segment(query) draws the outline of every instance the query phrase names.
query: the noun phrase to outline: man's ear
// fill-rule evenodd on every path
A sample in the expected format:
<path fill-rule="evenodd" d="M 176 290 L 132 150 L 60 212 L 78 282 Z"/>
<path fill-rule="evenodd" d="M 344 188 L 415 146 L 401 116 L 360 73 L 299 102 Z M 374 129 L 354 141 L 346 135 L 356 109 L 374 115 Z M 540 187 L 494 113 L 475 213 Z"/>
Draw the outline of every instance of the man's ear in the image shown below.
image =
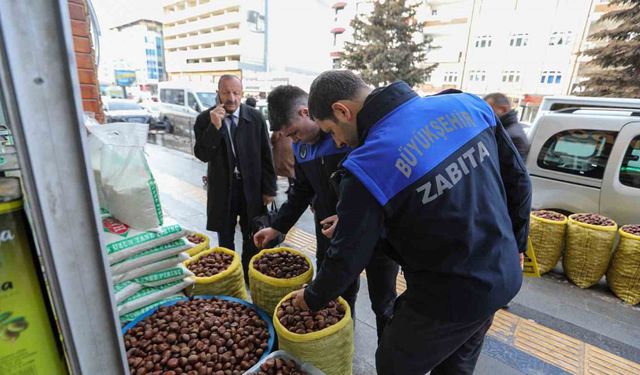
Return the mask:
<path fill-rule="evenodd" d="M 344 104 L 340 102 L 336 102 L 331 105 L 333 112 L 334 115 L 339 121 L 344 122 L 348 122 L 350 121 L 352 117 L 352 113 L 350 109 Z"/>
<path fill-rule="evenodd" d="M 301 105 L 298 108 L 297 113 L 302 117 L 309 117 L 309 111 L 307 106 Z"/>

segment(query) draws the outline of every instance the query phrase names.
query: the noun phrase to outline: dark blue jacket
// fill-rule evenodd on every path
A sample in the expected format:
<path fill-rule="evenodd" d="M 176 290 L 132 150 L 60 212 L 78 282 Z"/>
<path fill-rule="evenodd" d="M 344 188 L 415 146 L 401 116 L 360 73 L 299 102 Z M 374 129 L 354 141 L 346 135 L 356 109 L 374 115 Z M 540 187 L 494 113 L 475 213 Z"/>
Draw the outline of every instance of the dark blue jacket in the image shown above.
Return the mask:
<path fill-rule="evenodd" d="M 510 301 L 519 291 L 522 281 L 522 272 L 519 265 L 519 252 L 526 250 L 531 194 L 530 181 L 523 163 L 509 137 L 489 106 L 481 98 L 468 94 L 452 94 L 420 98 L 403 82 L 397 82 L 368 96 L 357 118 L 361 145 L 352 152 L 343 164 L 346 172 L 341 184 L 338 211 L 339 221 L 325 261 L 305 293 L 305 299 L 312 309 L 317 309 L 336 296 L 357 277 L 370 257 L 379 233 L 385 230 L 394 252 L 391 256 L 402 265 L 407 284 L 406 299 L 408 304 L 418 311 L 433 318 L 451 321 L 472 321 L 485 318 Z"/>
<path fill-rule="evenodd" d="M 322 133 L 319 140 L 313 144 L 293 143 L 293 149 L 295 160 L 294 166 L 296 179 L 287 200 L 281 207 L 272 227 L 282 233 L 287 233 L 312 202 L 315 212 L 316 224 L 328 217 L 336 214 L 336 208 L 338 200 L 337 192 L 330 182 L 331 175 L 336 171 L 341 160 L 350 152 L 352 148 L 344 148 L 338 149 L 330 135 Z"/>

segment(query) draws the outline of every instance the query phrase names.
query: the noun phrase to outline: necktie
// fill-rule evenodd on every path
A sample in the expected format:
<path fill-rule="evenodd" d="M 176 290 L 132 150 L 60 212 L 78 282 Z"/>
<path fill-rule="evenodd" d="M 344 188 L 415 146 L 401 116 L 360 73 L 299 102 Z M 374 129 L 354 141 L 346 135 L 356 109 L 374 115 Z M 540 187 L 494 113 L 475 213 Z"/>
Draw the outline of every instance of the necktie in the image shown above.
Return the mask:
<path fill-rule="evenodd" d="M 224 118 L 227 122 L 229 131 L 229 136 L 232 149 L 233 159 L 234 170 L 237 172 L 237 168 L 236 139 L 235 134 L 236 136 L 236 128 L 237 128 L 236 124 L 232 115 L 228 115 Z"/>

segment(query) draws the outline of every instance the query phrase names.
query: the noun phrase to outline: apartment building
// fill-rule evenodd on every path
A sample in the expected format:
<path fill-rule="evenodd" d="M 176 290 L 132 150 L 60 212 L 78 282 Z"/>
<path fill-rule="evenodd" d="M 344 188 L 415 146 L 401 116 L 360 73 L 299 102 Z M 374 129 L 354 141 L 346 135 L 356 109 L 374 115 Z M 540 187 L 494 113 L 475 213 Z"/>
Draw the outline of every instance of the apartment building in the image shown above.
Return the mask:
<path fill-rule="evenodd" d="M 521 110 L 521 118 L 526 121 L 534 117 L 543 95 L 567 95 L 571 93 L 580 79 L 580 66 L 584 67 L 585 59 L 578 53 L 592 45 L 586 38 L 598 27 L 597 21 L 609 8 L 608 1 L 596 0 L 539 0 L 533 1 L 511 0 L 426 0 L 428 16 L 424 32 L 432 36 L 434 49 L 428 54 L 428 60 L 439 64 L 423 88 L 425 92 L 435 92 L 447 88 L 457 88 L 481 95 L 496 91 L 506 93 Z"/>
<path fill-rule="evenodd" d="M 331 35 L 332 41 L 330 55 L 333 69 L 338 69 L 342 67 L 342 56 L 344 52 L 344 45 L 345 41 L 353 41 L 353 29 L 350 24 L 352 20 L 358 16 L 367 16 L 372 12 L 374 5 L 372 0 L 350 0 L 348 1 L 337 1 L 332 4 L 332 13 L 331 26 L 329 31 Z"/>
<path fill-rule="evenodd" d="M 215 82 L 220 75 L 227 74 L 242 75 L 242 71 L 265 71 L 267 64 L 265 13 L 265 0 L 163 0 L 164 22 L 164 35 L 166 62 L 169 80 L 183 80 L 207 82 Z"/>

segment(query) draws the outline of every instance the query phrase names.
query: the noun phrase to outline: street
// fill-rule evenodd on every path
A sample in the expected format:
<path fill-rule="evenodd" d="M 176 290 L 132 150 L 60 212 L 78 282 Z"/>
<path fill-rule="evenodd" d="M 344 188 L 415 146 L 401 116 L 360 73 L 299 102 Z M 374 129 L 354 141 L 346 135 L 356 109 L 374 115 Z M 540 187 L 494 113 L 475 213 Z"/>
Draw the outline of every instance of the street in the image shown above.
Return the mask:
<path fill-rule="evenodd" d="M 609 291 L 603 281 L 589 289 L 583 290 L 570 283 L 563 275 L 558 265 L 553 271 L 540 278 L 526 278 L 520 292 L 507 308 L 498 312 L 487 338 L 476 370 L 476 374 L 560 374 L 607 373 L 640 374 L 640 306 L 625 305 Z M 149 163 L 159 186 L 164 211 L 185 226 L 211 236 L 212 246 L 217 243 L 216 233 L 205 231 L 206 217 L 206 193 L 202 186 L 202 177 L 206 172 L 206 165 L 187 153 L 148 143 L 146 149 Z M 366 277 L 362 276 L 356 311 L 355 350 L 353 375 L 375 374 L 375 351 L 376 347 L 375 318 L 369 306 L 366 284 Z M 295 228 L 288 234 L 286 243 L 303 251 L 313 258 L 315 249 L 314 231 L 312 215 L 308 209 Z M 278 204 L 283 203 L 283 192 L 286 188 L 286 179 L 280 179 Z M 165 145 L 162 135 L 154 135 L 151 140 Z M 236 233 L 236 245 L 241 242 L 239 229 Z M 403 291 L 404 283 L 400 280 L 398 284 L 399 291 Z M 184 144 L 180 149 L 188 151 Z"/>

